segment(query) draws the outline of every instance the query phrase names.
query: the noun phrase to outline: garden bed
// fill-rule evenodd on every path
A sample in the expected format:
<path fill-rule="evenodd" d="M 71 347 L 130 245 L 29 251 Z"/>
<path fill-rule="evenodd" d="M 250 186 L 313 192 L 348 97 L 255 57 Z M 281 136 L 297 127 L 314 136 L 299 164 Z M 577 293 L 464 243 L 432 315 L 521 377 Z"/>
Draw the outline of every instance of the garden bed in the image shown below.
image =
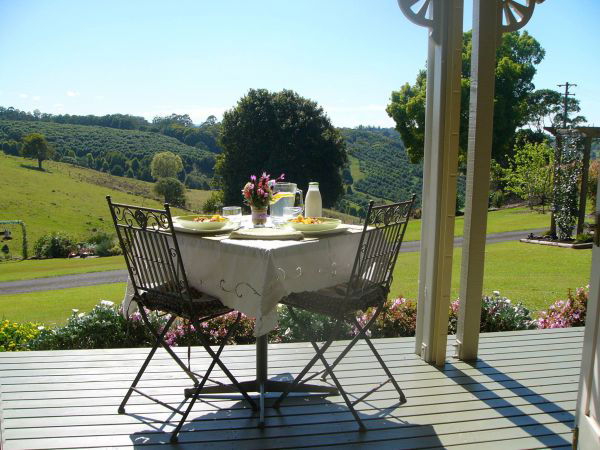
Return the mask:
<path fill-rule="evenodd" d="M 533 239 L 525 238 L 520 240 L 520 242 L 535 244 L 545 245 L 564 248 L 579 249 L 591 249 L 593 246 L 593 242 L 577 243 L 571 242 L 573 243 L 557 241 L 541 239 Z"/>

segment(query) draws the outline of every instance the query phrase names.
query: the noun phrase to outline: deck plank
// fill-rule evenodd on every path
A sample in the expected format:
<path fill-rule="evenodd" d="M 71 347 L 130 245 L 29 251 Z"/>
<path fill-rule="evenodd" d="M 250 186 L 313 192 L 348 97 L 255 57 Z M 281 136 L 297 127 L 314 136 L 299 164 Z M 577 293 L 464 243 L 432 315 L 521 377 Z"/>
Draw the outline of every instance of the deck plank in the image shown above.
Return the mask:
<path fill-rule="evenodd" d="M 198 448 L 201 444 L 213 448 L 309 448 L 339 446 L 346 448 L 415 448 L 437 447 L 460 448 L 556 448 L 570 445 L 579 376 L 583 328 L 481 334 L 480 359 L 472 364 L 449 358 L 446 365 L 439 369 L 427 365 L 414 354 L 414 338 L 379 339 L 374 341 L 408 398 L 408 404 L 398 406 L 395 391 L 387 386 L 356 407 L 371 431 L 358 433 L 351 415 L 340 397 L 288 398 L 279 410 L 266 409 L 267 425 L 264 430 L 256 429 L 256 417 L 241 401 L 218 399 L 197 403 L 183 431 L 177 448 Z M 116 414 L 117 406 L 147 353 L 147 348 L 8 353 L 0 355 L 0 441 L 4 449 L 116 447 L 167 448 L 170 412 L 140 396 L 133 395 L 125 415 Z M 174 407 L 181 401 L 182 388 L 188 386 L 189 380 L 162 350 L 150 365 L 142 386 Z M 358 397 L 378 380 L 375 361 L 365 345 L 354 349 L 336 371 L 351 396 Z M 308 343 L 269 344 L 269 369 L 271 374 L 297 373 L 313 354 Z M 234 373 L 241 378 L 254 377 L 255 346 L 232 346 L 225 349 L 224 358 Z M 194 348 L 193 353 L 195 367 L 207 366 L 209 360 L 202 349 Z M 343 347 L 344 341 L 332 345 L 332 356 Z M 449 354 L 455 338 L 449 336 Z M 182 356 L 186 349 L 176 349 Z"/>

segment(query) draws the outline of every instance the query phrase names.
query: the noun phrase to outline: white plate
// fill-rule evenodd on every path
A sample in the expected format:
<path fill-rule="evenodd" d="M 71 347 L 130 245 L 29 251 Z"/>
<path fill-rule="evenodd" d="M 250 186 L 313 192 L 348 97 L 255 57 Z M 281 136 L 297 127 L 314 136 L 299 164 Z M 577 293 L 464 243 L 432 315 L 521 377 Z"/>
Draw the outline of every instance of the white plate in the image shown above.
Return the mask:
<path fill-rule="evenodd" d="M 306 236 L 319 236 L 337 234 L 342 233 L 348 230 L 349 226 L 345 224 L 341 224 L 336 227 L 336 228 L 328 230 L 316 231 L 302 231 L 302 234 Z"/>
<path fill-rule="evenodd" d="M 238 225 L 230 222 L 223 227 L 219 229 L 213 230 L 206 230 L 192 229 L 184 227 L 178 222 L 175 219 L 173 222 L 173 227 L 175 231 L 196 234 L 210 235 L 211 234 L 221 234 L 228 233 L 240 227 Z"/>

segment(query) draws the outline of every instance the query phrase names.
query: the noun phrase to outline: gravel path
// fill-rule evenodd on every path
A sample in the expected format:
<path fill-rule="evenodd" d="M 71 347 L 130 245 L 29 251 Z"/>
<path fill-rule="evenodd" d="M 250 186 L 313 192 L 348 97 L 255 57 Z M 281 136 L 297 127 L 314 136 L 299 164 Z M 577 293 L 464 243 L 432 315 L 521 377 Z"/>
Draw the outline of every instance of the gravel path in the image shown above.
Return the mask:
<path fill-rule="evenodd" d="M 5 282 L 0 283 L 0 295 L 52 290 L 112 283 L 127 282 L 127 270 L 114 270 L 109 271 L 42 278 L 21 281 Z M 525 237 L 530 233 L 540 233 L 546 229 L 534 229 L 536 230 L 513 231 L 500 233 L 488 234 L 486 242 L 489 244 L 517 240 Z M 401 252 L 418 252 L 420 249 L 420 241 L 410 241 L 403 243 Z M 463 242 L 463 237 L 456 237 L 454 243 L 455 247 L 461 246 Z"/>

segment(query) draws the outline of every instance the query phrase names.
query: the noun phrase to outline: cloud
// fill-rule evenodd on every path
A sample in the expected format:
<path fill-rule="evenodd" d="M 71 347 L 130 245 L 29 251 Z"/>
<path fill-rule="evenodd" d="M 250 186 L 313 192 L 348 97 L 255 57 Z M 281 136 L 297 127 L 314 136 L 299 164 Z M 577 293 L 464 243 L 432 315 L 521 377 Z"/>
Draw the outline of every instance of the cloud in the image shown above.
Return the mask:
<path fill-rule="evenodd" d="M 104 100 L 105 97 L 102 95 L 96 95 L 95 98 L 97 100 Z"/>
<path fill-rule="evenodd" d="M 38 101 L 41 100 L 41 97 L 36 95 L 37 96 L 33 96 L 32 98 L 34 101 Z"/>
<path fill-rule="evenodd" d="M 75 97 L 80 95 L 79 92 L 71 90 L 68 90 L 66 93 L 67 96 L 70 97 Z"/>
<path fill-rule="evenodd" d="M 28 94 L 22 93 L 18 95 L 20 96 L 18 97 L 25 99 L 29 97 Z"/>

